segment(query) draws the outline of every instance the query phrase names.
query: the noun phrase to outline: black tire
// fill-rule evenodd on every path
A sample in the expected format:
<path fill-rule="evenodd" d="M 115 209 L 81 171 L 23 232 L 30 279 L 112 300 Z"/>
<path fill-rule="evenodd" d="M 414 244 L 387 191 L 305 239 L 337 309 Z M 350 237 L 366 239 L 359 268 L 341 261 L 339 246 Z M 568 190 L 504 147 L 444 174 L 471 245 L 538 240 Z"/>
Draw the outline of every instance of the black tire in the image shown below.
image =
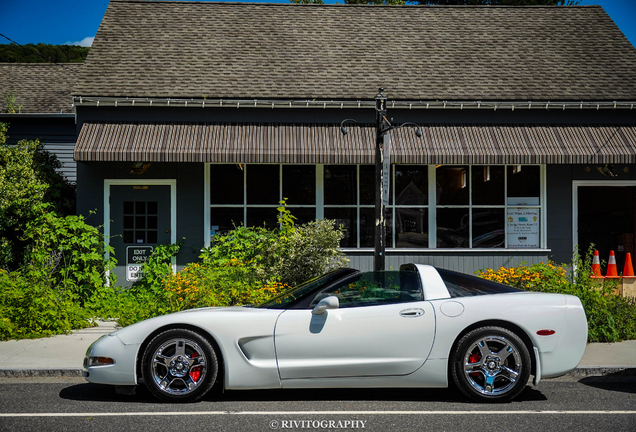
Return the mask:
<path fill-rule="evenodd" d="M 219 370 L 216 352 L 207 339 L 193 331 L 185 329 L 171 329 L 163 332 L 154 337 L 145 350 L 142 360 L 142 372 L 145 384 L 149 391 L 159 399 L 170 402 L 191 402 L 201 399 L 214 386 Z"/>
<path fill-rule="evenodd" d="M 471 399 L 480 402 L 508 402 L 515 398 L 525 387 L 529 378 L 531 366 L 531 359 L 527 348 L 521 339 L 513 332 L 504 328 L 492 326 L 475 329 L 468 333 L 459 340 L 456 350 L 451 354 L 450 365 L 452 378 L 459 390 Z"/>

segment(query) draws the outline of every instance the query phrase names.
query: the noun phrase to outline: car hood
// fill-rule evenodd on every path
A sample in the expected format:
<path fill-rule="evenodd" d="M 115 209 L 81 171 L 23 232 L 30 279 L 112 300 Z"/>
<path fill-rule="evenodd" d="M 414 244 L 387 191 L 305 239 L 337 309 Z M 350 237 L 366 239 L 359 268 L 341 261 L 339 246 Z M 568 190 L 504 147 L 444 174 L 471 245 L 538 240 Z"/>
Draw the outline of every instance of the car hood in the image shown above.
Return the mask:
<path fill-rule="evenodd" d="M 124 344 L 140 344 L 149 334 L 162 327 L 176 324 L 180 324 L 199 327 L 208 327 L 216 321 L 230 319 L 227 321 L 232 321 L 231 316 L 251 314 L 261 314 L 268 310 L 242 306 L 234 306 L 230 307 L 208 307 L 186 310 L 156 317 L 145 320 L 117 330 L 109 334 L 112 336 L 118 336 Z"/>

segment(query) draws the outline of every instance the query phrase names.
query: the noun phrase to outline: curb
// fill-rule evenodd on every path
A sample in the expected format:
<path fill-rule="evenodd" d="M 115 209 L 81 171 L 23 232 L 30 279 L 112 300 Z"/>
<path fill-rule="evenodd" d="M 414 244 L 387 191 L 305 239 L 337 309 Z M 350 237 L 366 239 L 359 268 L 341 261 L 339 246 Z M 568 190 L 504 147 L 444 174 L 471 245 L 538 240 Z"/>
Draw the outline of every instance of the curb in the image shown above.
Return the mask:
<path fill-rule="evenodd" d="M 577 377 L 600 376 L 627 377 L 632 377 L 636 376 L 636 367 L 632 366 L 586 366 L 584 367 L 579 367 L 567 373 L 566 376 Z"/>
<path fill-rule="evenodd" d="M 42 377 L 83 377 L 83 368 L 52 369 L 0 369 L 0 377 L 7 378 L 19 378 Z"/>
<path fill-rule="evenodd" d="M 53 369 L 0 369 L 0 377 L 7 378 L 53 377 L 83 377 L 83 368 L 77 368 Z M 589 366 L 576 368 L 563 376 L 578 377 L 589 377 L 593 376 L 606 377 L 636 377 L 636 367 L 632 366 Z"/>

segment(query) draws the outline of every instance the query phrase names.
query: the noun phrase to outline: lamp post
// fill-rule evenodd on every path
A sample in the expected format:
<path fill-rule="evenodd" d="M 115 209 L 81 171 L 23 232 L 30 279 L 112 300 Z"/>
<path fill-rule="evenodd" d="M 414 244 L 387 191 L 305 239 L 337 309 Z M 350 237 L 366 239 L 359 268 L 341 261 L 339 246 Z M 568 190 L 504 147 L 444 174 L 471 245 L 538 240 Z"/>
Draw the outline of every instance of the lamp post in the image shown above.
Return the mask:
<path fill-rule="evenodd" d="M 390 167 L 390 161 L 385 161 L 385 155 L 389 158 L 388 150 L 389 140 L 387 133 L 392 130 L 406 126 L 412 126 L 416 127 L 416 136 L 421 138 L 422 134 L 417 124 L 410 122 L 395 126 L 388 120 L 386 103 L 388 98 L 383 88 L 379 88 L 379 92 L 375 97 L 376 122 L 375 157 L 375 182 L 376 186 L 374 232 L 374 271 L 383 271 L 385 267 L 386 233 L 386 206 L 388 203 L 389 192 L 388 187 L 389 181 L 385 182 L 385 176 L 390 176 L 390 169 L 386 173 L 384 172 L 385 162 L 387 167 Z M 349 121 L 357 123 L 354 119 L 346 119 L 341 122 L 341 132 L 346 135 L 347 133 L 344 123 Z M 385 183 L 387 187 L 385 190 Z"/>
<path fill-rule="evenodd" d="M 374 271 L 381 271 L 385 269 L 386 233 L 385 202 L 383 201 L 384 187 L 384 171 L 385 133 L 392 128 L 386 117 L 387 113 L 386 108 L 387 96 L 384 92 L 384 88 L 380 88 L 378 93 L 375 97 L 376 107 L 376 130 L 375 153 L 375 181 L 376 185 L 374 229 Z M 385 174 L 390 175 L 390 172 Z"/>

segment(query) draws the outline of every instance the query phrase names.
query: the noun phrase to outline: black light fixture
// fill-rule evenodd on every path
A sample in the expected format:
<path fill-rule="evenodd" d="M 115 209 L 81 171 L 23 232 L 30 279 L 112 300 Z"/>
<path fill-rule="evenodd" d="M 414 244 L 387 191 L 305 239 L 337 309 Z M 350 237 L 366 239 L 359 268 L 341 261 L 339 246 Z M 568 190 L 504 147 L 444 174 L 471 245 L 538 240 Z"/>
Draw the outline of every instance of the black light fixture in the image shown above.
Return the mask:
<path fill-rule="evenodd" d="M 348 131 L 346 127 L 344 127 L 344 123 L 348 122 L 357 123 L 355 124 L 359 123 L 354 119 L 344 119 L 340 124 L 340 130 L 343 135 L 347 135 L 348 133 Z"/>

